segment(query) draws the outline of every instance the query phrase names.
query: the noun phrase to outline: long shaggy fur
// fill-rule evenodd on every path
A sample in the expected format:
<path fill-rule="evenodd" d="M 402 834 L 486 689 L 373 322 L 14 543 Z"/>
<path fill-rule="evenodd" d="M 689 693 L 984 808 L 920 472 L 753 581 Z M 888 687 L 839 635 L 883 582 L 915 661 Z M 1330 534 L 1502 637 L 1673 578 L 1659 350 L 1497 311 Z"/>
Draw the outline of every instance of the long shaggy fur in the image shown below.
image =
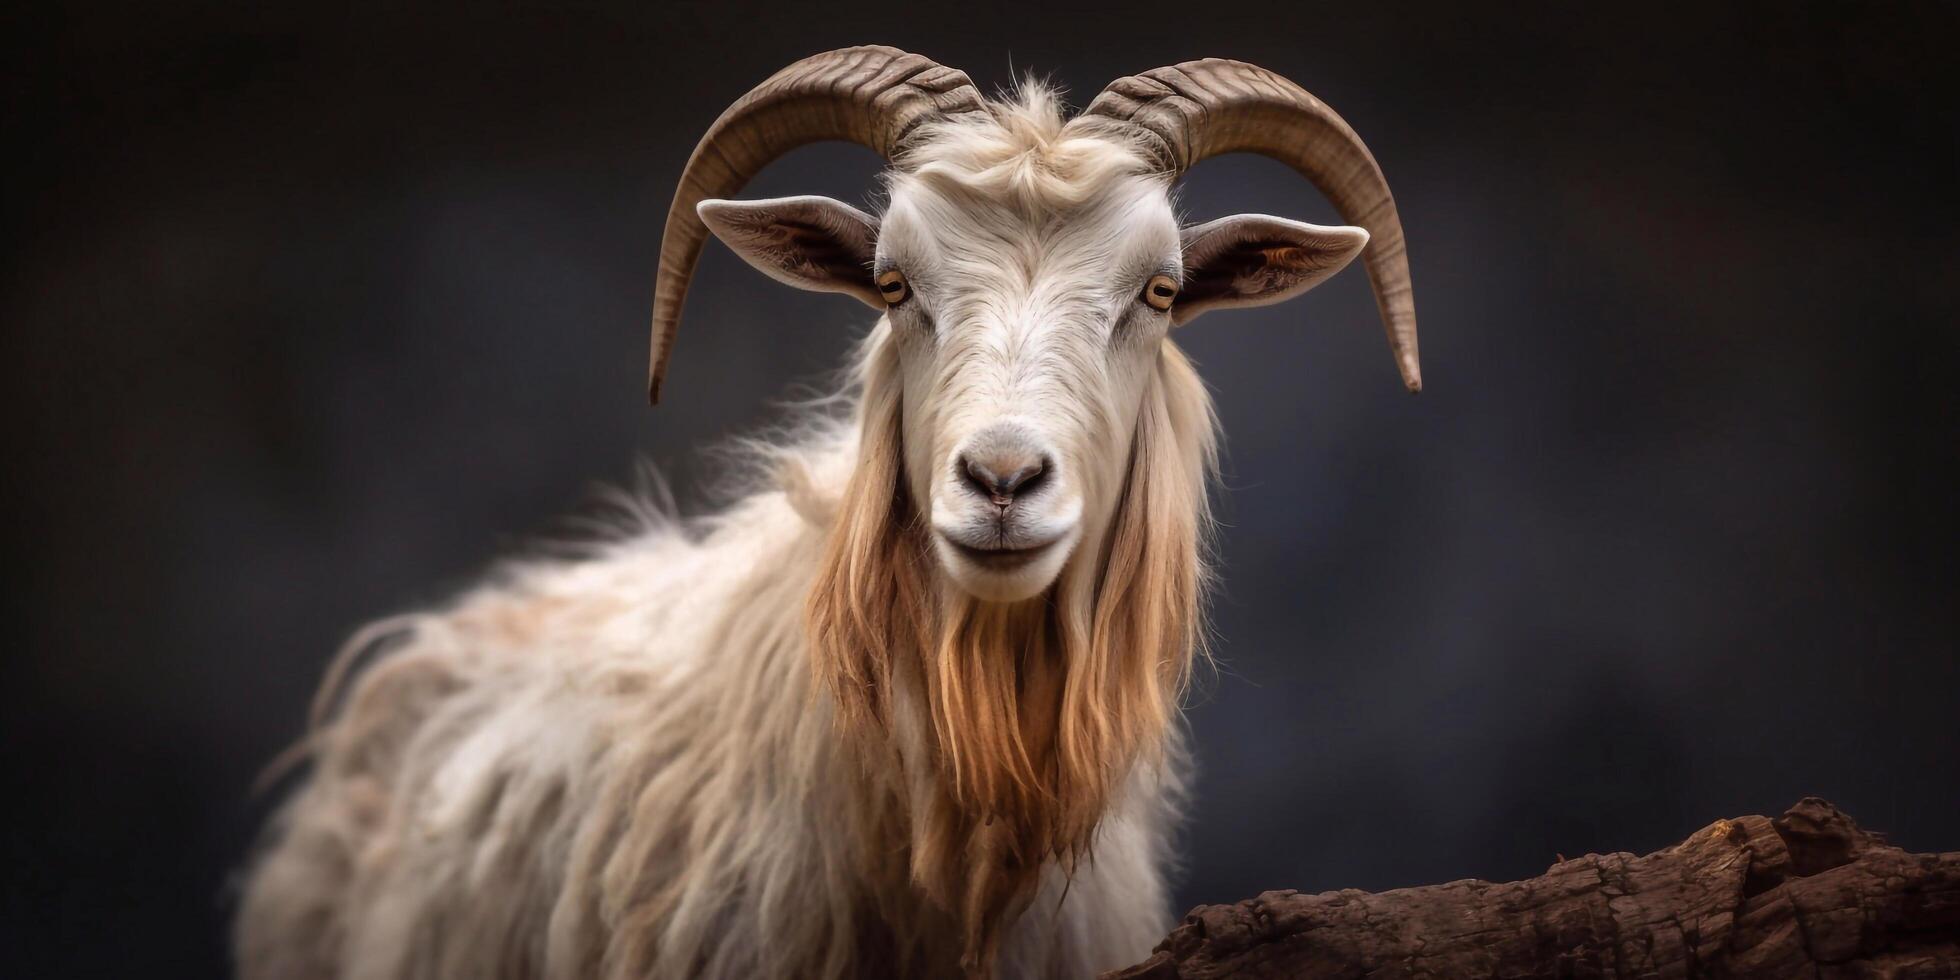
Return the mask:
<path fill-rule="evenodd" d="M 1048 593 L 1018 604 L 983 604 L 950 587 L 930 556 L 906 483 L 897 342 L 882 322 L 860 349 L 849 423 L 809 425 L 795 442 L 766 449 L 772 479 L 716 516 L 686 524 L 654 511 L 634 531 L 579 558 L 517 564 L 445 609 L 391 619 L 357 635 L 330 676 L 309 744 L 313 772 L 280 814 L 248 879 L 235 942 L 245 978 L 414 977 L 649 977 L 1086 976 L 1142 957 L 1168 924 L 1164 871 L 1183 763 L 1175 708 L 1200 649 L 1214 424 L 1204 387 L 1175 345 L 1162 341 L 1129 442 L 1108 525 L 1084 540 Z M 1123 147 L 1070 145 L 1045 94 L 1002 109 L 996 127 L 928 144 L 1030 194 L 1080 193 L 1067 167 L 1128 158 Z"/>

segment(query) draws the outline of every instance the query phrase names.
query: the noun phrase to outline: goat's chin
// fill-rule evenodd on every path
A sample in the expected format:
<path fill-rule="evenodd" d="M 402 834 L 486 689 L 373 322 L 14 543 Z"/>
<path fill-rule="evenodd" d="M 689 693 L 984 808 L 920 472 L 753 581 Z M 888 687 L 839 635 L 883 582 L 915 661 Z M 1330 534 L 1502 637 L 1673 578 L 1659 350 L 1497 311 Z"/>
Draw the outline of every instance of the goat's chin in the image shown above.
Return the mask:
<path fill-rule="evenodd" d="M 970 549 L 965 549 L 941 536 L 935 535 L 935 548 L 941 567 L 955 586 L 976 600 L 987 602 L 1015 602 L 1031 598 L 1044 592 L 1058 577 L 1076 543 L 1078 532 L 1073 530 L 1026 556 L 976 553 Z"/>

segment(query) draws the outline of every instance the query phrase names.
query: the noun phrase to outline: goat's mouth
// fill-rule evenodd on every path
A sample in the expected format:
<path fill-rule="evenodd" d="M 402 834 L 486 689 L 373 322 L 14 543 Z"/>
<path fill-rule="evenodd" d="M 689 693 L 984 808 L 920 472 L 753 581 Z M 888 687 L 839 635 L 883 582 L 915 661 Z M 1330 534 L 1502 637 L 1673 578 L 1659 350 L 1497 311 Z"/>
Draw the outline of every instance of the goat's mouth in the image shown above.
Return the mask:
<path fill-rule="evenodd" d="M 980 547 L 963 542 L 942 534 L 943 538 L 952 549 L 964 559 L 977 567 L 991 571 L 1008 572 L 1018 570 L 1039 559 L 1060 543 L 1061 537 L 1028 546 L 1000 546 Z"/>

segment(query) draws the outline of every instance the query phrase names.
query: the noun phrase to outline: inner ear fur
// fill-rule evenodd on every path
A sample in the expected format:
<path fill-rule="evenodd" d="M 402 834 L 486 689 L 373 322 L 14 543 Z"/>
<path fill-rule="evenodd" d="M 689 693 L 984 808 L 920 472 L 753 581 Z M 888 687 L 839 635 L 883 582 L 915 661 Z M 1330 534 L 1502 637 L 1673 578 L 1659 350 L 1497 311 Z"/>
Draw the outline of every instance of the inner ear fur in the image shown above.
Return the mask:
<path fill-rule="evenodd" d="M 1363 228 L 1348 226 L 1322 226 L 1267 215 L 1247 214 L 1226 217 L 1187 228 L 1182 232 L 1184 281 L 1173 308 L 1173 321 L 1180 325 L 1211 309 L 1261 306 L 1284 301 L 1307 291 L 1342 269 L 1366 246 L 1369 236 Z"/>
<path fill-rule="evenodd" d="M 871 277 L 879 225 L 878 218 L 842 202 L 819 196 L 801 196 L 753 201 L 705 200 L 696 209 L 711 232 L 744 260 L 773 279 L 802 289 L 849 294 L 874 308 L 883 309 L 885 305 Z"/>

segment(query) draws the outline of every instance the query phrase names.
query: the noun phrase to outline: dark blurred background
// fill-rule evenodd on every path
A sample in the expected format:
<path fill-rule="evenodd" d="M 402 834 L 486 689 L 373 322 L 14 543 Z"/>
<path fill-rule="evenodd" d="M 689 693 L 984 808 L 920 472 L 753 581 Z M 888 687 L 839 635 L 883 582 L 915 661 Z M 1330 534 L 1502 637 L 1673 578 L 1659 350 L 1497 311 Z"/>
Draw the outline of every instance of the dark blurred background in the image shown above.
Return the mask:
<path fill-rule="evenodd" d="M 874 39 L 929 54 L 993 88 L 1037 70 L 1086 100 L 1110 77 L 1198 56 L 1234 56 L 1280 70 L 1340 109 L 1382 161 L 1407 220 L 1423 324 L 1424 395 L 1402 394 L 1359 271 L 1284 307 L 1212 315 L 1178 336 L 1215 388 L 1229 439 L 1218 672 L 1191 711 L 1200 765 L 1177 904 L 1236 900 L 1268 888 L 1369 888 L 1537 874 L 1560 852 L 1655 849 L 1722 815 L 1771 811 L 1820 793 L 1913 850 L 1960 849 L 1955 503 L 1960 37 L 1953 4 L 1765 6 L 1354 4 L 792 4 L 726 1 L 682 4 L 503 3 L 442 15 L 325 4 L 21 5 L 4 16 L 7 131 L 0 407 L 5 416 L 6 648 L 1 668 L 0 972 L 12 976 L 221 976 L 232 879 L 270 802 L 249 792 L 255 773 L 299 733 L 305 704 L 332 649 L 362 620 L 445 598 L 648 457 L 697 509 L 715 470 L 695 449 L 767 421 L 790 385 L 822 378 L 869 319 L 853 302 L 776 287 L 712 245 L 691 301 L 665 406 L 642 401 L 650 282 L 664 208 L 688 149 L 726 103 L 796 56 Z M 1195 219 L 1248 210 L 1332 221 L 1313 189 L 1276 163 L 1230 157 L 1199 168 L 1182 198 Z M 860 149 L 827 145 L 785 158 L 746 192 L 866 198 L 877 161 Z"/>

